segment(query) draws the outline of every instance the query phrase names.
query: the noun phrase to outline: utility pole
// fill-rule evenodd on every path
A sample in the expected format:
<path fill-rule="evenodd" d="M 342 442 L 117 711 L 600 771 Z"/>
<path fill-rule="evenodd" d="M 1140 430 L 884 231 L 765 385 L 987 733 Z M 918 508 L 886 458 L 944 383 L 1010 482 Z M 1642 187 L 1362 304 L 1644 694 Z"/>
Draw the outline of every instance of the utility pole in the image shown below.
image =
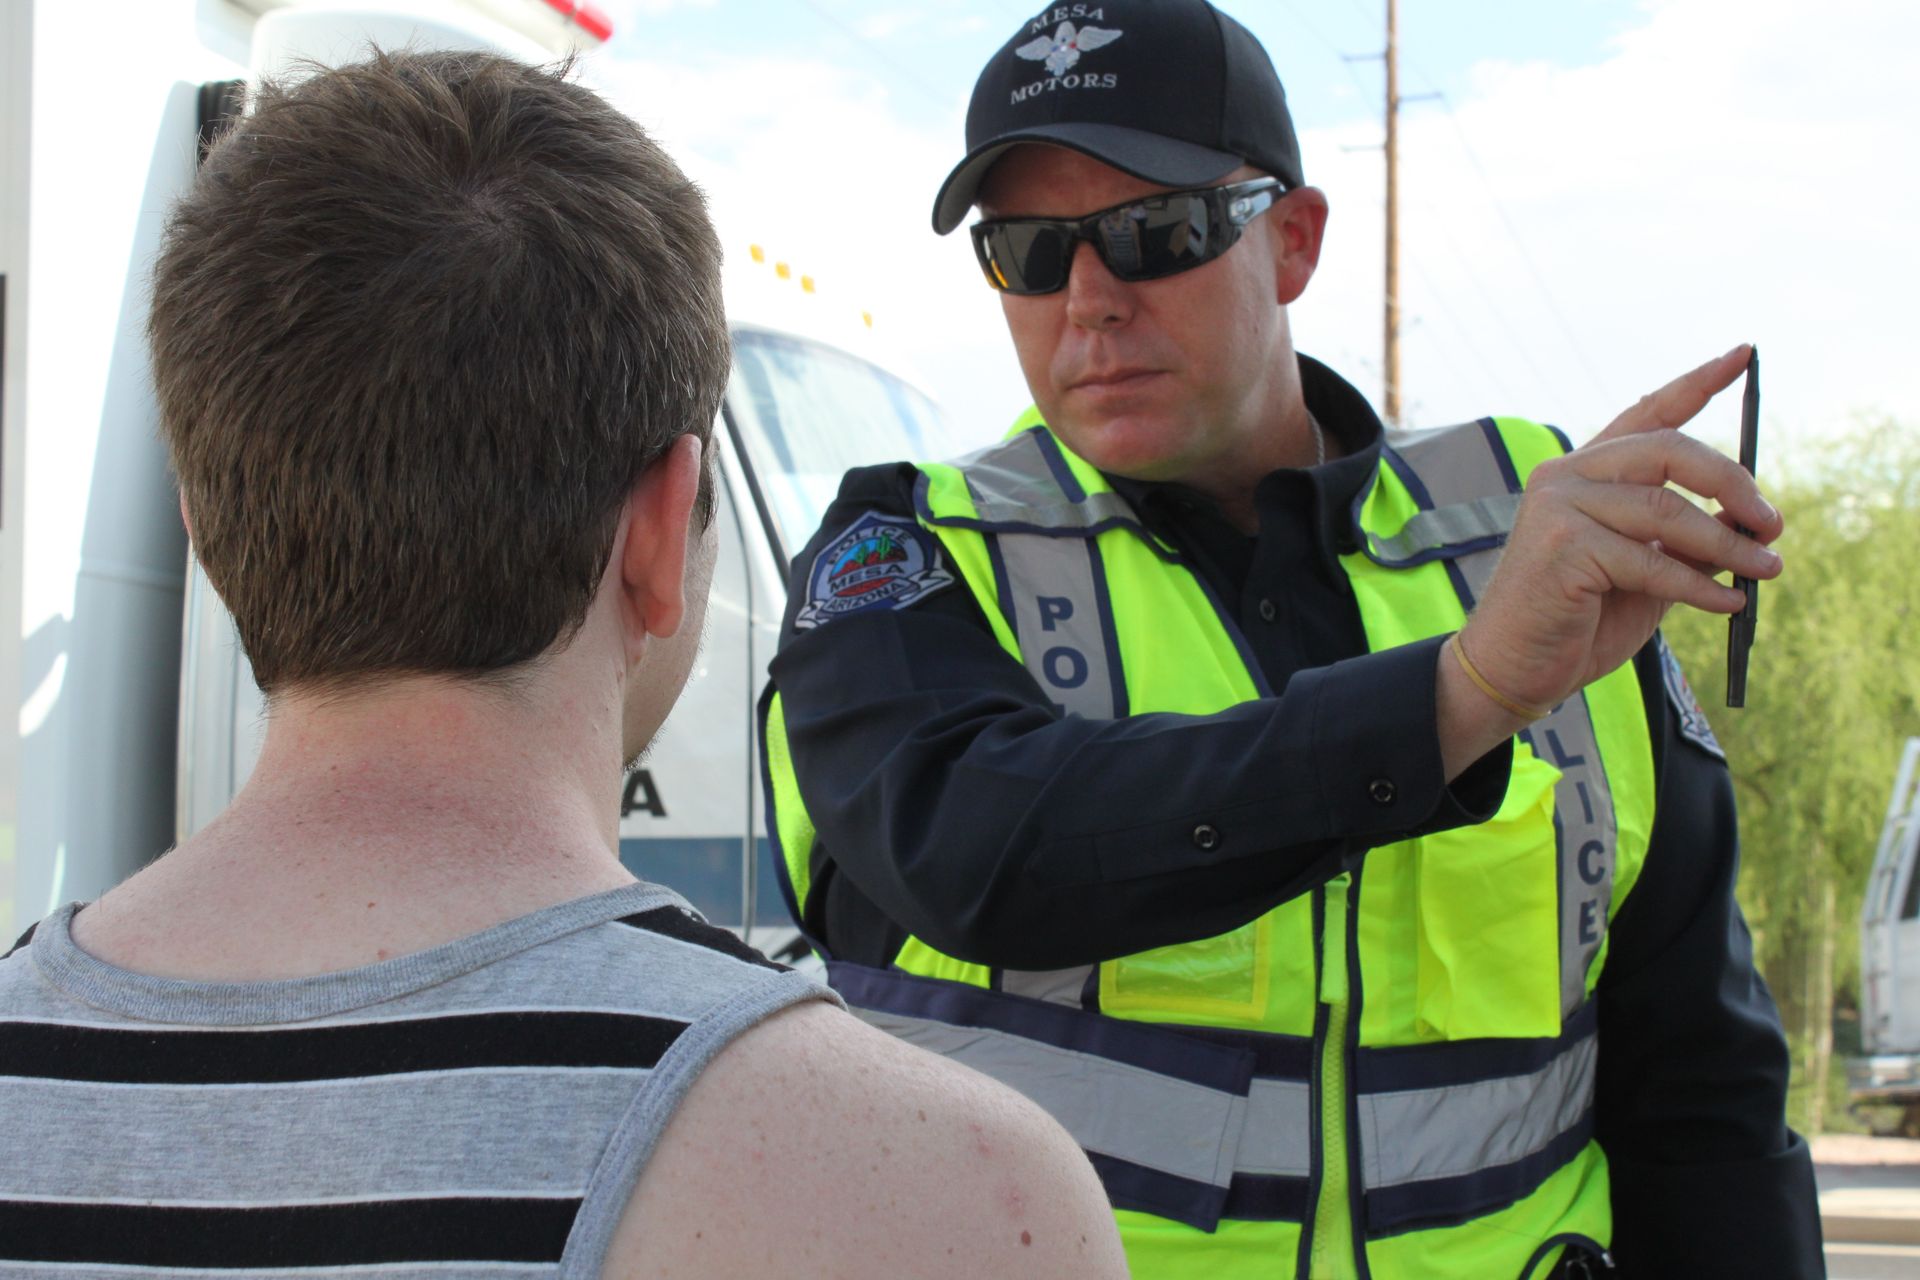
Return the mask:
<path fill-rule="evenodd" d="M 1399 110 L 1397 43 L 1397 0 L 1386 0 L 1385 87 L 1385 228 L 1383 380 L 1386 423 L 1397 426 L 1401 416 L 1401 391 L 1399 334 L 1399 265 L 1397 121 Z"/>

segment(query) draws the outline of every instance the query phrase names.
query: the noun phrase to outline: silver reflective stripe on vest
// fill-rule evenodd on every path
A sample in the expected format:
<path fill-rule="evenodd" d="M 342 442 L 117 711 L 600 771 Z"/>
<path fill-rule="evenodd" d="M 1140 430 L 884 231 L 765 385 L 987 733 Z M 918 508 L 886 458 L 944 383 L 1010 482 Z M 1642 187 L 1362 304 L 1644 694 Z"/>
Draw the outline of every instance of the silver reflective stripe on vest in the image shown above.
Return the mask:
<path fill-rule="evenodd" d="M 1236 1170 L 1250 1175 L 1311 1176 L 1311 1087 L 1305 1082 L 1257 1078 L 1251 1082 L 1246 1123 L 1240 1141 Z"/>
<path fill-rule="evenodd" d="M 1049 699 L 1068 713 L 1092 719 L 1114 719 L 1120 713 L 1113 694 L 1118 684 L 1108 656 L 1118 648 L 1110 645 L 1101 619 L 1092 539 L 1005 529 L 988 534 L 990 551 L 1002 571 L 999 586 L 1010 595 L 999 604 L 1013 631 L 1023 664 Z M 1079 504 L 1067 498 L 1035 432 L 1024 432 L 956 461 L 980 519 L 994 525 L 1018 525 L 1077 534 L 1110 519 L 1137 520 L 1130 507 L 1114 492 L 1090 494 Z M 1046 972 L 1000 970 L 1002 991 L 1078 1008 L 1092 965 L 1071 970 Z"/>
<path fill-rule="evenodd" d="M 1009 1033 L 863 1009 L 859 1016 L 890 1033 L 973 1067 L 1019 1090 L 1047 1110 L 1088 1150 L 1186 1179 L 1225 1188 L 1234 1174 L 1311 1177 L 1313 1106 L 1309 1084 L 1255 1078 L 1246 1097 Z M 1090 538 L 1041 532 L 1082 533 L 1110 519 L 1136 519 L 1118 494 L 1093 494 L 1083 503 L 1070 502 L 1036 438 L 1023 434 L 959 462 L 980 516 L 1002 571 L 1003 607 L 1029 671 L 1056 702 L 1076 713 L 1101 719 L 1115 716 Z M 1589 1033 L 1538 1070 L 1517 1076 L 1356 1096 L 1364 1183 L 1385 1188 L 1494 1170 L 1540 1152 L 1581 1123 L 1592 1103 L 1596 1038 Z M 1585 701 L 1576 695 L 1532 728 L 1535 753 L 1562 771 L 1555 794 L 1559 856 L 1563 1014 L 1569 1017 L 1583 1004 L 1585 972 L 1604 933 L 1611 892 L 1615 837 L 1613 809 Z M 1434 432 L 1394 434 L 1389 441 L 1435 504 L 1390 537 L 1370 539 L 1375 555 L 1389 561 L 1505 536 L 1517 505 L 1489 435 L 1476 423 Z M 1077 1007 L 1093 967 L 1047 972 L 1000 971 L 1001 992 Z M 1497 546 L 1453 558 L 1476 599 L 1499 559 Z M 1046 664 L 1046 650 L 1069 646 L 1085 657 L 1085 672 L 1062 656 Z"/>
<path fill-rule="evenodd" d="M 1024 664 L 1050 700 L 1070 714 L 1097 719 L 1116 718 L 1114 673 L 1111 669 L 1107 639 L 1101 618 L 1091 539 L 1005 532 L 987 535 L 1004 568 L 1004 581 L 1013 598 L 999 602 L 1013 627 Z"/>
<path fill-rule="evenodd" d="M 1591 1032 L 1534 1073 L 1439 1087 L 1360 1095 L 1356 1105 L 1362 1131 L 1363 1179 L 1368 1190 L 1477 1173 L 1513 1163 L 1543 1150 L 1582 1121 L 1593 1102 L 1597 1036 Z"/>
<path fill-rule="evenodd" d="M 1078 1009 L 1083 1007 L 1082 995 L 1095 970 L 1092 964 L 1059 970 L 1039 971 L 1000 970 L 1000 990 L 1005 993 L 1067 1006 Z"/>
<path fill-rule="evenodd" d="M 1105 492 L 1088 494 L 1078 503 L 1068 501 L 1044 454 L 1036 431 L 1026 431 L 954 461 L 953 465 L 964 473 L 980 519 L 986 523 L 1030 525 L 1045 529 L 1084 530 L 1113 519 L 1135 520 L 1131 507 L 1117 493 Z"/>
<path fill-rule="evenodd" d="M 1368 536 L 1377 557 L 1390 560 L 1409 560 L 1425 551 L 1506 535 L 1510 531 L 1520 498 L 1508 491 L 1507 478 L 1488 434 L 1478 421 L 1432 430 L 1386 432 L 1385 442 L 1417 476 L 1434 506 L 1431 510 L 1419 512 L 1393 537 Z M 1499 559 L 1498 547 L 1456 557 L 1454 562 L 1475 601 L 1482 595 Z"/>
<path fill-rule="evenodd" d="M 1494 497 L 1477 499 L 1418 512 L 1405 523 L 1399 533 L 1389 536 L 1368 535 L 1370 545 L 1381 559 L 1391 561 L 1410 560 L 1422 553 L 1490 537 L 1504 537 L 1511 529 L 1519 503 L 1519 495 L 1502 494 Z"/>
<path fill-rule="evenodd" d="M 1250 1120 L 1248 1098 L 1122 1063 L 996 1030 L 962 1026 L 856 1007 L 853 1012 L 871 1025 L 915 1045 L 978 1070 L 1024 1094 L 1060 1122 L 1084 1149 L 1191 1181 L 1222 1188 L 1229 1186 Z M 1277 1125 L 1278 1135 L 1259 1134 L 1253 1139 L 1263 1152 L 1274 1152 L 1298 1134 L 1297 1172 L 1305 1173 L 1305 1138 L 1311 1121 L 1305 1085 L 1289 1094 L 1262 1094 L 1261 1123 Z"/>
<path fill-rule="evenodd" d="M 1554 794 L 1560 917 L 1560 970 L 1563 1018 L 1570 1016 L 1586 999 L 1586 973 L 1608 929 L 1618 842 L 1617 822 L 1608 779 L 1601 761 L 1590 712 L 1583 694 L 1568 697 L 1526 732 L 1536 755 L 1561 770 Z"/>
<path fill-rule="evenodd" d="M 1527 731 L 1536 755 L 1562 771 L 1555 788 L 1560 924 L 1560 983 L 1563 1017 L 1570 1016 L 1586 1000 L 1586 973 L 1609 925 L 1618 824 L 1585 697 L 1575 694 Z M 1430 431 L 1389 433 L 1387 442 L 1415 474 L 1435 506 L 1415 516 L 1394 539 L 1373 539 L 1376 547 L 1395 545 L 1395 558 L 1408 559 L 1418 551 L 1507 531 L 1520 498 L 1506 491 L 1506 475 L 1495 452 L 1499 432 L 1488 433 L 1478 422 Z M 1472 599 L 1461 601 L 1466 608 L 1481 595 L 1499 560 L 1498 547 L 1456 558 Z M 1507 524 L 1496 530 L 1491 527 L 1503 510 Z M 1411 549 L 1398 545 L 1412 535 Z"/>

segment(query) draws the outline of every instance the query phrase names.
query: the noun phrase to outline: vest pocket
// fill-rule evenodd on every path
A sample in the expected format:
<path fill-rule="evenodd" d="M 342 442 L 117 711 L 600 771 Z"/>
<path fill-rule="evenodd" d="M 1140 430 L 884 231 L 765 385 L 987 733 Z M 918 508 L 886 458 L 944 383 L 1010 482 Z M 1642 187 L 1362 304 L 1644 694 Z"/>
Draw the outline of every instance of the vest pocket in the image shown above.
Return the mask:
<path fill-rule="evenodd" d="M 1260 1023 L 1266 1014 L 1273 929 L 1271 913 L 1227 933 L 1126 956 L 1101 964 L 1100 1002 L 1102 1012 L 1178 1021 Z"/>
<path fill-rule="evenodd" d="M 1416 1021 L 1422 1038 L 1550 1037 L 1561 1029 L 1558 866 L 1554 822 L 1554 789 L 1561 772 L 1516 742 L 1512 773 L 1503 806 L 1489 822 L 1421 839 L 1416 850 Z"/>

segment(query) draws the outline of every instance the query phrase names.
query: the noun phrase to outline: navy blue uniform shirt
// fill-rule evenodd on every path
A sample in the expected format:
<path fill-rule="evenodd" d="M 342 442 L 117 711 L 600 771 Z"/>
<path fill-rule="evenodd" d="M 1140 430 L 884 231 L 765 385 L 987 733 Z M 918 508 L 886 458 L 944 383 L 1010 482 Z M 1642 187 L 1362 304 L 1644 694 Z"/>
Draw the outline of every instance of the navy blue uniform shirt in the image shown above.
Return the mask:
<path fill-rule="evenodd" d="M 1360 394 L 1321 364 L 1300 358 L 1307 406 L 1345 455 L 1316 469 L 1273 471 L 1257 486 L 1258 535 L 1241 534 L 1203 496 L 1176 485 L 1112 480 L 1150 529 L 1179 550 L 1235 618 L 1274 695 L 1203 717 L 1155 713 L 1106 722 L 1065 716 L 999 644 L 968 587 L 958 582 L 898 609 L 868 609 L 797 631 L 819 551 L 868 512 L 912 518 L 915 468 L 903 463 L 851 471 L 813 540 L 794 561 L 788 616 L 771 675 L 781 695 L 797 779 L 818 833 L 805 929 L 840 959 L 884 967 L 909 934 L 956 958 L 1010 969 L 1060 969 L 1225 932 L 1359 864 L 1370 847 L 1488 819 L 1504 798 L 1512 744 L 1498 748 L 1448 784 L 1442 774 L 1434 700 L 1440 638 L 1371 654 L 1339 556 L 1354 549 L 1351 504 L 1378 464 L 1381 425 Z M 1601 1030 L 1595 1129 L 1611 1163 L 1621 1276 L 1814 1276 L 1823 1274 L 1809 1151 L 1782 1121 L 1789 1061 L 1774 1004 L 1752 964 L 1750 937 L 1733 895 L 1738 851 L 1731 778 L 1699 716 L 1683 716 L 1656 639 L 1634 659 L 1652 729 L 1658 795 L 1650 849 L 1636 886 L 1616 918 L 1597 994 Z"/>

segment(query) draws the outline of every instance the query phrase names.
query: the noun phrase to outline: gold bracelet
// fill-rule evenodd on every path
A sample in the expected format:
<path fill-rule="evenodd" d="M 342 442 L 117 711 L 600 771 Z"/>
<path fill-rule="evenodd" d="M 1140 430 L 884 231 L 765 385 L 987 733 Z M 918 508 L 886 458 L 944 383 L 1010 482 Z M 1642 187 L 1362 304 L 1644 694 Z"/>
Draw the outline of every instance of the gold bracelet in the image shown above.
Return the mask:
<path fill-rule="evenodd" d="M 1504 709 L 1515 715 L 1531 721 L 1538 720 L 1548 715 L 1552 708 L 1537 708 L 1517 701 L 1507 696 L 1494 687 L 1469 660 L 1460 639 L 1460 633 L 1456 631 L 1451 638 L 1450 646 L 1461 668 L 1479 690 Z"/>

